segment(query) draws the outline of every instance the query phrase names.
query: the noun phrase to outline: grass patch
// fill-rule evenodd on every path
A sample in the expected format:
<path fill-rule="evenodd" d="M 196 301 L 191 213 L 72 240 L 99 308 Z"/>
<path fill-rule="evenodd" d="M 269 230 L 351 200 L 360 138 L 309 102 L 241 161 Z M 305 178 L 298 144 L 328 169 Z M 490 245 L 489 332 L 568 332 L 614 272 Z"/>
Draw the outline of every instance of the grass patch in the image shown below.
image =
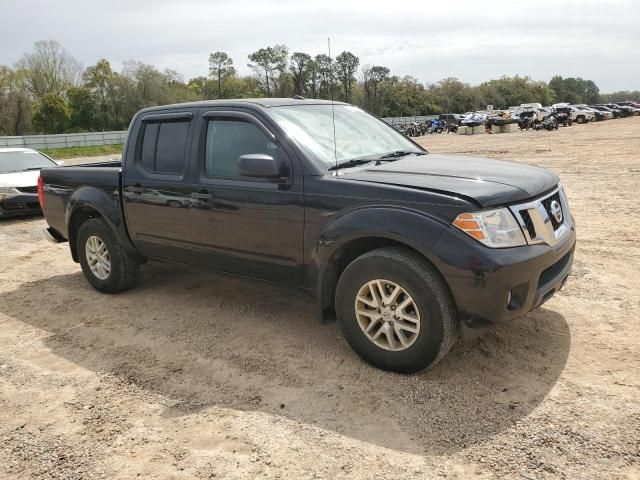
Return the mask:
<path fill-rule="evenodd" d="M 39 150 L 55 159 L 68 159 L 78 157 L 108 155 L 114 154 L 121 155 L 122 153 L 122 145 L 116 145 L 81 146 L 65 148 L 45 149 L 39 149 Z"/>

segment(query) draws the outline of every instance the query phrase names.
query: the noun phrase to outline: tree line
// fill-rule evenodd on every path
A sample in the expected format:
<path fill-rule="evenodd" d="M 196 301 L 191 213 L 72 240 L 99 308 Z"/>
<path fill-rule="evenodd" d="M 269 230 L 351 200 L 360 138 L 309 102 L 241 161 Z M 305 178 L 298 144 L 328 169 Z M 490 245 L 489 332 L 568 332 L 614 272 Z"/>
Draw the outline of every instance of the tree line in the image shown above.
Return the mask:
<path fill-rule="evenodd" d="M 120 72 L 115 71 L 105 58 L 85 68 L 58 41 L 36 41 L 32 51 L 24 54 L 13 67 L 0 65 L 0 135 L 23 135 L 33 133 L 56 133 L 119 130 L 126 129 L 134 113 L 143 107 L 206 99 L 304 96 L 308 98 L 334 99 L 355 104 L 380 116 L 408 116 L 447 113 L 461 113 L 486 107 L 505 108 L 522 103 L 537 102 L 547 105 L 555 102 L 590 103 L 628 99 L 640 101 L 640 92 L 619 92 L 601 95 L 594 81 L 579 78 L 555 76 L 549 82 L 535 81 L 526 76 L 505 76 L 473 86 L 454 78 L 446 78 L 431 84 L 424 84 L 410 76 L 395 76 L 387 66 L 362 64 L 355 54 L 345 51 L 332 58 L 325 54 L 312 55 L 304 52 L 290 52 L 286 45 L 276 45 L 262 48 L 248 55 L 249 75 L 238 75 L 233 59 L 225 52 L 217 51 L 208 56 L 208 74 L 186 80 L 176 71 L 169 69 L 162 71 L 151 65 L 132 60 L 125 62 Z"/>

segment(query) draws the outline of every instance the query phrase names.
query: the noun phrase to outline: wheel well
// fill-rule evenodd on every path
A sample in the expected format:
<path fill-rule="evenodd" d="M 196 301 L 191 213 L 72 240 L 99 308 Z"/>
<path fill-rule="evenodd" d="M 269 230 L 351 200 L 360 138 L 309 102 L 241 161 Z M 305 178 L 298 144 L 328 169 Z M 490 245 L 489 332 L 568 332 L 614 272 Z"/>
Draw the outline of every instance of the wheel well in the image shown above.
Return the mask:
<path fill-rule="evenodd" d="M 423 256 L 420 252 L 405 244 L 391 239 L 380 237 L 369 237 L 352 240 L 340 247 L 332 256 L 328 263 L 322 279 L 322 285 L 319 299 L 323 323 L 330 323 L 336 319 L 336 314 L 334 306 L 335 302 L 335 292 L 338 281 L 342 273 L 350 263 L 358 257 L 372 250 L 384 247 L 395 246 L 402 247 L 419 255 Z"/>
<path fill-rule="evenodd" d="M 79 260 L 77 254 L 77 235 L 81 225 L 88 220 L 92 218 L 101 218 L 102 216 L 98 211 L 90 207 L 79 207 L 70 218 L 68 232 L 69 240 L 69 244 L 73 260 L 77 263 Z"/>

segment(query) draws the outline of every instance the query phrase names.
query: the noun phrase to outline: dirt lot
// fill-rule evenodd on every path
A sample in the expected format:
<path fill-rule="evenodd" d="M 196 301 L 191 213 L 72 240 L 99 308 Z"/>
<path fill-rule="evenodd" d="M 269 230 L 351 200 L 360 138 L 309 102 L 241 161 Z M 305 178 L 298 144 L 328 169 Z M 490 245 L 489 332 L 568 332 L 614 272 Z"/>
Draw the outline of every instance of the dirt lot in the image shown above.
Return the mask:
<path fill-rule="evenodd" d="M 472 136 L 430 136 L 420 141 L 434 152 L 454 152 L 534 163 L 554 169 L 563 179 L 578 226 L 579 240 L 573 274 L 565 289 L 541 308 L 512 323 L 501 325 L 479 339 L 459 343 L 444 362 L 431 371 L 412 376 L 390 374 L 368 367 L 348 348 L 336 325 L 322 326 L 314 319 L 312 299 L 288 290 L 165 265 L 144 266 L 137 288 L 115 296 L 101 295 L 90 288 L 69 256 L 67 244 L 52 246 L 40 239 L 41 218 L 1 221 L 0 232 L 0 478 L 379 478 L 640 479 L 640 247 L 638 242 L 640 173 L 640 119 L 633 118 L 543 132 Z"/>

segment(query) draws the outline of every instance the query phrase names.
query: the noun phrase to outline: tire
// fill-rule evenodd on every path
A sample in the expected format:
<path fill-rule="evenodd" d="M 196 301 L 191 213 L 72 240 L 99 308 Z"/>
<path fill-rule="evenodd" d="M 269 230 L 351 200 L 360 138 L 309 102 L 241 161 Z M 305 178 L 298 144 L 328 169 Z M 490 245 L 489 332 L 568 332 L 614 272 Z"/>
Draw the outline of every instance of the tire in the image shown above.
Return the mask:
<path fill-rule="evenodd" d="M 96 289 L 104 293 L 114 293 L 126 290 L 132 287 L 140 266 L 124 251 L 118 242 L 113 231 L 104 220 L 97 218 L 92 218 L 83 223 L 79 229 L 77 239 L 77 253 L 83 273 L 91 285 Z M 106 250 L 110 267 L 105 277 L 106 267 L 102 271 L 91 268 L 90 263 L 100 264 L 100 262 L 95 262 L 88 258 L 91 247 L 86 244 L 91 240 L 93 246 L 96 239 L 103 244 Z"/>
<path fill-rule="evenodd" d="M 578 116 L 576 120 L 578 124 L 581 124 L 585 123 L 585 119 L 586 120 L 584 116 L 580 115 L 581 116 Z"/>
<path fill-rule="evenodd" d="M 424 258 L 403 248 L 391 247 L 377 249 L 364 254 L 349 264 L 339 278 L 336 291 L 336 310 L 339 323 L 345 338 L 356 353 L 373 366 L 386 370 L 401 373 L 411 373 L 433 366 L 447 354 L 458 338 L 459 325 L 453 300 L 443 280 Z M 365 304 L 359 301 L 367 294 L 367 301 L 372 303 L 373 295 L 367 287 L 370 282 L 374 284 L 377 279 L 388 283 L 387 295 L 398 286 L 403 290 L 390 305 L 381 310 L 387 315 L 386 320 L 369 303 Z M 356 314 L 356 304 L 361 313 L 364 308 L 369 314 L 365 316 Z M 403 327 L 417 325 L 412 332 L 403 331 Z M 365 325 L 371 315 L 379 316 Z M 408 298 L 414 302 L 402 308 Z M 374 326 L 368 337 L 365 329 Z M 398 331 L 402 332 L 405 342 L 401 342 Z M 406 314 L 414 318 L 411 322 L 406 320 Z M 386 343 L 386 347 L 378 345 L 374 341 Z M 370 339 L 378 332 L 378 340 Z M 394 331 L 380 334 L 387 328 Z M 391 343 L 400 348 L 393 349 Z M 395 309 L 394 304 L 403 309 Z M 394 317 L 401 314 L 402 319 Z"/>

